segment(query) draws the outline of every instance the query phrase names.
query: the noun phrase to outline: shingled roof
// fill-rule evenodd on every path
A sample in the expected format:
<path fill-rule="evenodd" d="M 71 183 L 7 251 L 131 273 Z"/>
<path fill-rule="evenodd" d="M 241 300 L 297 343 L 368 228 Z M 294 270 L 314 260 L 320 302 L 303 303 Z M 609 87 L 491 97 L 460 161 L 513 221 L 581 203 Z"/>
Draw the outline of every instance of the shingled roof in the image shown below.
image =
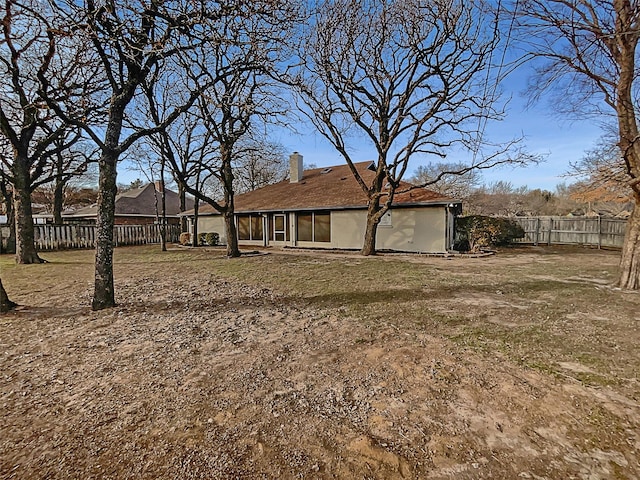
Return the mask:
<path fill-rule="evenodd" d="M 357 182 L 348 166 L 343 165 L 305 170 L 301 180 L 293 183 L 287 180 L 249 192 L 235 196 L 235 213 L 279 211 L 330 210 L 367 208 L 367 197 Z M 451 202 L 452 199 L 430 190 L 420 188 L 395 195 L 393 206 L 436 205 Z M 372 182 L 375 173 L 367 168 L 373 163 L 368 161 L 354 164 L 357 170 L 366 182 Z M 217 213 L 210 205 L 200 206 L 199 214 Z M 410 187 L 409 183 L 401 183 L 401 189 Z"/>
<path fill-rule="evenodd" d="M 142 187 L 129 190 L 116 196 L 115 203 L 115 215 L 125 215 L 156 216 L 156 197 L 158 209 L 160 209 L 162 200 L 161 196 L 161 192 L 157 190 L 155 185 L 151 183 Z M 176 216 L 180 213 L 179 202 L 179 197 L 177 193 L 165 188 L 166 216 Z M 97 204 L 96 204 L 63 214 L 69 217 L 92 217 L 97 216 Z M 193 199 L 187 198 L 187 209 L 193 208 Z"/>

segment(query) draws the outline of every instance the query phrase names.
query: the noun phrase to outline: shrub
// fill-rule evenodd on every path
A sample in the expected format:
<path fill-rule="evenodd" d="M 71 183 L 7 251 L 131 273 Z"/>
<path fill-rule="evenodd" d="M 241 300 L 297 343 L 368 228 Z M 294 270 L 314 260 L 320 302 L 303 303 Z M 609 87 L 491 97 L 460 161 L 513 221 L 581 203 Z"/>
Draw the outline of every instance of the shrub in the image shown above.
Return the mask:
<path fill-rule="evenodd" d="M 182 245 L 189 245 L 191 242 L 191 237 L 190 233 L 186 232 L 182 232 L 184 233 L 181 233 L 179 239 L 179 243 Z"/>
<path fill-rule="evenodd" d="M 199 245 L 204 245 L 215 246 L 219 245 L 219 234 L 215 232 L 210 232 L 206 233 L 199 233 L 198 236 L 199 241 Z"/>
<path fill-rule="evenodd" d="M 474 215 L 475 216 L 459 217 L 456 220 L 456 240 L 455 249 L 462 251 L 470 251 L 474 252 L 486 248 L 511 244 L 516 239 L 523 238 L 525 234 L 524 229 L 518 224 L 512 220 L 507 218 L 503 218 Z"/>
<path fill-rule="evenodd" d="M 206 243 L 211 246 L 217 246 L 219 243 L 219 234 L 215 232 L 208 232 L 210 233 L 206 233 L 205 238 Z"/>

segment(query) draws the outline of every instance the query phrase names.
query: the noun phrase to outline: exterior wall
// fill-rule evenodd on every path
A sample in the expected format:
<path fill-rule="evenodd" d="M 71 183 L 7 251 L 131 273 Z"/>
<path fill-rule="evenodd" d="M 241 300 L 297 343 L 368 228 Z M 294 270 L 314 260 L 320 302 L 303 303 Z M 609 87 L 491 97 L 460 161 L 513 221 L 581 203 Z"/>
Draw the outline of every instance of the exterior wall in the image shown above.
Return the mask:
<path fill-rule="evenodd" d="M 410 252 L 435 253 L 443 253 L 447 251 L 446 239 L 447 235 L 447 212 L 444 206 L 395 209 L 391 211 L 391 217 L 388 226 L 383 223 L 378 226 L 376 248 L 382 250 L 392 250 Z M 296 241 L 295 223 L 295 214 L 289 213 L 290 240 L 286 242 L 275 242 L 269 240 L 268 245 L 284 245 L 313 248 L 358 249 L 362 248 L 366 224 L 366 210 L 331 211 L 331 242 L 306 242 Z M 215 232 L 220 233 L 220 240 L 222 244 L 226 244 L 223 218 L 217 215 L 199 217 L 198 233 Z M 261 246 L 264 242 L 258 241 L 239 241 L 240 245 L 251 246 Z M 264 228 L 265 234 L 268 235 L 268 228 Z"/>
<path fill-rule="evenodd" d="M 198 216 L 198 233 L 207 233 L 214 232 L 219 234 L 220 238 L 220 244 L 226 245 L 226 233 L 225 229 L 224 220 L 221 215 L 216 215 L 212 216 Z M 193 234 L 193 229 L 191 225 L 192 217 L 190 220 L 190 233 Z"/>
<path fill-rule="evenodd" d="M 423 208 L 411 208 L 395 209 L 391 211 L 391 220 L 390 225 L 382 224 L 378 226 L 376 242 L 376 248 L 382 250 L 391 250 L 411 252 L 440 253 L 446 252 L 446 209 L 442 206 Z M 332 212 L 332 237 L 331 248 L 358 249 L 362 248 L 366 224 L 366 211 L 362 210 L 346 211 Z"/>
<path fill-rule="evenodd" d="M 335 211 L 331 213 L 331 243 L 330 247 L 341 249 L 361 249 L 363 245 L 364 236 L 366 228 L 366 210 L 346 210 L 344 211 Z"/>
<path fill-rule="evenodd" d="M 428 208 L 420 208 L 396 209 L 391 212 L 391 226 L 378 225 L 376 248 L 411 252 L 442 253 L 447 251 L 446 241 L 447 227 L 446 217 L 447 213 L 445 207 L 432 207 Z"/>
<path fill-rule="evenodd" d="M 114 219 L 114 225 L 146 225 L 155 224 L 156 220 L 155 216 L 126 216 L 116 215 Z M 96 216 L 91 217 L 63 217 L 63 223 L 66 224 L 95 225 L 96 221 Z M 177 217 L 167 217 L 167 224 L 172 225 L 179 225 L 181 220 Z M 47 222 L 34 222 L 37 223 L 49 223 Z"/>
<path fill-rule="evenodd" d="M 142 225 L 155 224 L 156 222 L 156 217 L 134 216 L 115 216 L 115 225 Z M 175 217 L 167 217 L 167 223 L 173 225 L 177 225 L 180 223 L 179 218 Z"/>

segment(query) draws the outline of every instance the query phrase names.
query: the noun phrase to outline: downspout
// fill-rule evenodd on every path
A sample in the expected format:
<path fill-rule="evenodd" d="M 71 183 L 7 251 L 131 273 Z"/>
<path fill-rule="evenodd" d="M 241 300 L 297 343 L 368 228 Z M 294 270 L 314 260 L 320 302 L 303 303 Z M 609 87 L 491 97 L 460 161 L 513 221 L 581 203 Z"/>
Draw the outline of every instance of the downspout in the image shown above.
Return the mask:
<path fill-rule="evenodd" d="M 445 206 L 446 216 L 446 248 L 447 252 L 453 251 L 455 240 L 455 204 L 450 203 Z"/>

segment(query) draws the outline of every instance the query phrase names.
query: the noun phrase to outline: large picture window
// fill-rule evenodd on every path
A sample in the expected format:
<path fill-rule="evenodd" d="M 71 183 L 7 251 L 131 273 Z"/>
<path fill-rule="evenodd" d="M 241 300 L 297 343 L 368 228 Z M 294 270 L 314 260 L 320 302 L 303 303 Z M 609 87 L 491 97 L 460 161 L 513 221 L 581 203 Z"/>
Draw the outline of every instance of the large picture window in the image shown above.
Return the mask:
<path fill-rule="evenodd" d="M 246 215 L 238 216 L 237 221 L 238 219 L 238 240 L 250 240 L 251 236 L 250 235 L 250 216 Z"/>
<path fill-rule="evenodd" d="M 314 241 L 319 242 L 331 242 L 331 228 L 330 213 L 323 213 L 321 214 L 314 214 Z"/>
<path fill-rule="evenodd" d="M 312 214 L 297 214 L 297 241 L 313 241 L 313 219 Z"/>
<path fill-rule="evenodd" d="M 238 240 L 263 240 L 263 220 L 261 215 L 237 215 Z"/>
<path fill-rule="evenodd" d="M 322 242 L 331 242 L 331 228 L 330 213 L 326 212 L 300 213 L 296 216 L 297 241 Z"/>

